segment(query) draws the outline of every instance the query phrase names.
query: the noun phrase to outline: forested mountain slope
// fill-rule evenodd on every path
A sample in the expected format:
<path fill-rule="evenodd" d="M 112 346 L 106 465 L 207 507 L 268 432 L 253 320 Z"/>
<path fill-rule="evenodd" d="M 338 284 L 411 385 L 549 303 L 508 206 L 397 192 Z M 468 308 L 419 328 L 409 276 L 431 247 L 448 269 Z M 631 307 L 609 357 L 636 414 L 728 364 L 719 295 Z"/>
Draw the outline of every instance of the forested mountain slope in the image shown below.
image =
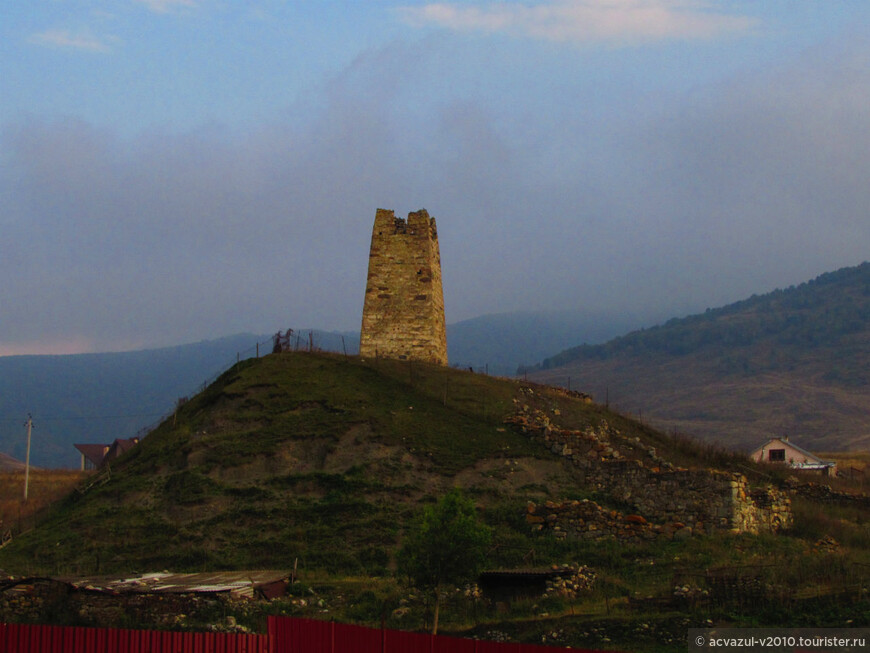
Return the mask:
<path fill-rule="evenodd" d="M 653 328 L 636 331 L 598 346 L 585 345 L 566 350 L 525 371 L 535 380 L 571 385 L 630 412 L 639 413 L 656 424 L 747 449 L 772 435 L 791 434 L 802 446 L 820 449 L 863 448 L 870 442 L 870 263 L 823 274 L 812 281 L 663 324 Z"/>

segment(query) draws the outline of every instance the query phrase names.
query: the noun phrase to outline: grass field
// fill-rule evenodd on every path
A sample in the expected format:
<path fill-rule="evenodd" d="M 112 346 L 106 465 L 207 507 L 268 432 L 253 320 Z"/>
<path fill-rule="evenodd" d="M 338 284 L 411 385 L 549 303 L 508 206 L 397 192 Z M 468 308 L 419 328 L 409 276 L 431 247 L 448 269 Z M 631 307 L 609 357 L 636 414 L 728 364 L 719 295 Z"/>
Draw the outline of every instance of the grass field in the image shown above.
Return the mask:
<path fill-rule="evenodd" d="M 83 472 L 68 470 L 51 470 L 38 469 L 30 471 L 28 482 L 28 500 L 24 502 L 25 471 L 0 472 L 0 531 L 5 539 L 9 531 L 17 533 L 29 528 L 48 507 L 71 493 L 87 474 Z"/>

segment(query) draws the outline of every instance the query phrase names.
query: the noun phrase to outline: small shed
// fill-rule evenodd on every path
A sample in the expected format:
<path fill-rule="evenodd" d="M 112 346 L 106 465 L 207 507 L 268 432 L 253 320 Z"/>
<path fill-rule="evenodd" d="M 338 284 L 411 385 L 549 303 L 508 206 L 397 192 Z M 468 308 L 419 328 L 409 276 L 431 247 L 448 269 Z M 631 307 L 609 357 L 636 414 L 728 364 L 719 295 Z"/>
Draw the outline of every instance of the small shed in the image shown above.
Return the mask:
<path fill-rule="evenodd" d="M 778 463 L 786 464 L 795 469 L 818 472 L 826 476 L 836 474 L 836 463 L 832 461 L 825 461 L 814 454 L 790 442 L 788 436 L 770 439 L 762 445 L 751 452 L 750 457 L 757 462 Z"/>
<path fill-rule="evenodd" d="M 492 601 L 501 602 L 510 602 L 518 599 L 543 596 L 546 592 L 548 584 L 577 573 L 575 569 L 568 567 L 501 570 L 484 571 L 479 575 L 478 584 L 484 596 Z"/>

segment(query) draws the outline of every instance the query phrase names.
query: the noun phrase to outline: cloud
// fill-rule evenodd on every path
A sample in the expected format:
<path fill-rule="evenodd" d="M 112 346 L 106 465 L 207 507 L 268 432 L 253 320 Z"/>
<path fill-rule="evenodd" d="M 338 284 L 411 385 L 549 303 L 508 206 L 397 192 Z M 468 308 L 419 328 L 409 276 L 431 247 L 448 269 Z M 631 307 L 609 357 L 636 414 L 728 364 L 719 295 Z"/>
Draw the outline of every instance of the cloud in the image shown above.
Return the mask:
<path fill-rule="evenodd" d="M 111 51 L 111 44 L 120 41 L 115 37 L 109 37 L 101 38 L 94 35 L 88 30 L 81 30 L 77 32 L 61 29 L 50 29 L 31 36 L 27 41 L 37 45 L 99 53 L 107 53 Z"/>
<path fill-rule="evenodd" d="M 287 328 L 359 328 L 371 225 L 378 206 L 402 214 L 424 207 L 438 219 L 448 321 L 519 309 L 613 310 L 642 316 L 648 323 L 726 303 L 865 260 L 870 249 L 870 189 L 861 173 L 870 166 L 870 43 L 864 39 L 853 47 L 833 46 L 792 63 L 670 98 L 666 107 L 644 108 L 629 95 L 604 119 L 582 110 L 588 88 L 563 86 L 554 94 L 547 81 L 525 83 L 516 95 L 548 96 L 558 119 L 503 99 L 452 91 L 432 80 L 451 79 L 450 43 L 394 44 L 359 58 L 321 89 L 270 122 L 235 131 L 216 125 L 178 133 L 154 129 L 127 140 L 100 126 L 74 119 L 30 120 L 8 125 L 0 136 L 0 278 L 4 279 L 0 342 L 7 351 L 23 351 L 32 343 L 94 342 L 93 349 L 119 348 L 126 343 L 163 345 L 247 331 L 262 333 Z"/>
<path fill-rule="evenodd" d="M 474 31 L 505 34 L 548 41 L 587 44 L 597 43 L 630 44 L 672 40 L 705 40 L 736 33 L 746 33 L 758 24 L 758 20 L 748 16 L 724 14 L 710 10 L 711 3 L 704 0 L 558 0 L 530 6 L 516 2 L 494 3 L 479 7 L 470 7 L 454 3 L 434 3 L 418 7 L 403 7 L 399 12 L 409 24 L 416 26 L 434 25 L 457 31 Z"/>
<path fill-rule="evenodd" d="M 151 12 L 164 14 L 197 7 L 198 3 L 197 0 L 134 0 L 139 3 L 146 6 Z"/>

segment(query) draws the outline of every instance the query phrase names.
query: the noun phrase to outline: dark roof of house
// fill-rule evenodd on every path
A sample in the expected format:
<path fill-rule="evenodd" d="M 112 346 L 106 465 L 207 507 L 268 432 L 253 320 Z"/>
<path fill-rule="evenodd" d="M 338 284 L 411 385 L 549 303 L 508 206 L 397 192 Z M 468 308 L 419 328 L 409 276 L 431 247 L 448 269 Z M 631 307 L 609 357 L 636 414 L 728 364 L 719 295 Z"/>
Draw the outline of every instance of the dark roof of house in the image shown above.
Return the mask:
<path fill-rule="evenodd" d="M 131 438 L 127 439 L 115 439 L 106 455 L 112 458 L 118 457 L 138 444 L 140 438 Z"/>
<path fill-rule="evenodd" d="M 480 580 L 489 579 L 507 579 L 511 578 L 520 579 L 545 579 L 554 578 L 569 574 L 575 571 L 570 568 L 559 567 L 554 570 L 551 566 L 546 568 L 526 569 L 496 570 L 492 570 L 481 572 L 479 576 Z"/>
<path fill-rule="evenodd" d="M 92 463 L 97 467 L 99 467 L 108 460 L 113 460 L 132 448 L 139 443 L 139 438 L 133 438 L 123 439 L 119 438 L 114 440 L 111 444 L 75 444 L 74 447 L 78 450 Z"/>
<path fill-rule="evenodd" d="M 88 460 L 97 467 L 101 465 L 107 451 L 109 445 L 99 444 L 74 444 L 74 447 Z"/>

